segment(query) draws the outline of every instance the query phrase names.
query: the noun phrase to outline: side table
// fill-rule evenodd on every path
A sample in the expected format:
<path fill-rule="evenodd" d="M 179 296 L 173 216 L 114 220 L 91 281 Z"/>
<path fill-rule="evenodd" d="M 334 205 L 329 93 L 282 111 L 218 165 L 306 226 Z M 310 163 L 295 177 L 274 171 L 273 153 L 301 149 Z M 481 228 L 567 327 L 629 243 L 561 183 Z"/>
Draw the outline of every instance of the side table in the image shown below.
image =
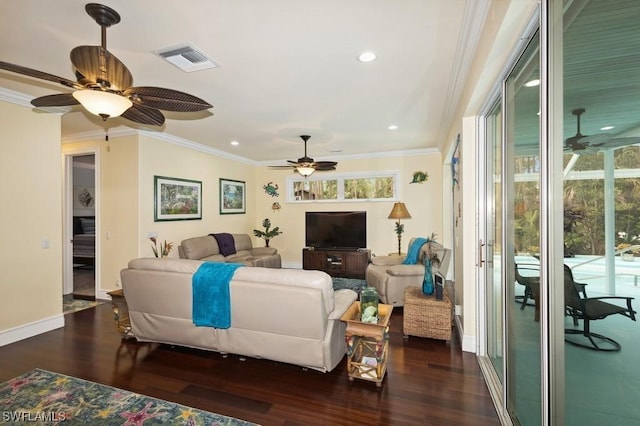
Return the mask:
<path fill-rule="evenodd" d="M 118 289 L 106 293 L 112 298 L 112 309 L 114 313 L 114 319 L 116 323 L 116 327 L 122 338 L 136 337 L 132 333 L 127 303 L 122 289 Z"/>
<path fill-rule="evenodd" d="M 393 309 L 392 305 L 378 304 L 378 323 L 367 323 L 361 322 L 360 303 L 356 300 L 343 315 L 340 319 L 347 323 L 345 336 L 347 348 L 347 366 L 349 381 L 358 379 L 375 382 L 377 387 L 381 387 L 384 376 L 386 372 L 389 340 L 389 321 Z"/>
<path fill-rule="evenodd" d="M 444 340 L 448 343 L 451 339 L 452 317 L 452 306 L 449 298 L 445 292 L 442 300 L 437 300 L 434 295 L 426 296 L 420 287 L 409 286 L 405 289 L 404 298 L 403 329 L 404 338 L 408 338 L 409 335 Z"/>

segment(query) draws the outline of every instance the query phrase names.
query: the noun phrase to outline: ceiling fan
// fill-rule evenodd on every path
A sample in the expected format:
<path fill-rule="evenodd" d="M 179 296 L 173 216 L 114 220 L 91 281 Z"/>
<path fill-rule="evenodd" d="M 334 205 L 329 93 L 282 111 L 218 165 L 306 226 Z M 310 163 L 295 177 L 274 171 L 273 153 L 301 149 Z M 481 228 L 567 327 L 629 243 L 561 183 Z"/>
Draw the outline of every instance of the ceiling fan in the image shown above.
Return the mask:
<path fill-rule="evenodd" d="M 585 111 L 584 107 L 572 110 L 572 114 L 577 117 L 577 134 L 565 140 L 565 151 L 572 152 L 576 154 L 582 154 L 595 153 L 602 150 L 621 147 L 634 144 L 640 143 L 640 137 L 633 137 L 615 138 L 609 134 L 582 135 L 580 131 L 580 117 Z"/>
<path fill-rule="evenodd" d="M 278 169 L 292 169 L 306 178 L 316 171 L 326 171 L 335 170 L 338 162 L 330 161 L 315 161 L 311 158 L 307 156 L 307 142 L 311 137 L 308 135 L 301 135 L 300 137 L 304 142 L 304 156 L 300 158 L 296 161 L 288 160 L 289 165 L 275 166 L 270 166 L 271 168 Z"/>
<path fill-rule="evenodd" d="M 70 56 L 72 64 L 76 70 L 76 81 L 10 63 L 0 61 L 0 69 L 43 80 L 54 82 L 75 90 L 71 93 L 49 95 L 36 98 L 30 102 L 36 107 L 51 107 L 70 106 L 80 104 L 93 114 L 100 116 L 105 122 L 108 118 L 120 116 L 137 123 L 152 125 L 163 125 L 165 118 L 159 110 L 183 112 L 192 112 L 212 108 L 210 104 L 197 97 L 181 92 L 165 88 L 144 86 L 134 87 L 132 74 L 122 62 L 106 49 L 106 29 L 120 21 L 120 16 L 115 10 L 100 4 L 90 3 L 85 6 L 86 13 L 93 18 L 101 28 L 101 46 L 79 46 L 72 49 Z"/>

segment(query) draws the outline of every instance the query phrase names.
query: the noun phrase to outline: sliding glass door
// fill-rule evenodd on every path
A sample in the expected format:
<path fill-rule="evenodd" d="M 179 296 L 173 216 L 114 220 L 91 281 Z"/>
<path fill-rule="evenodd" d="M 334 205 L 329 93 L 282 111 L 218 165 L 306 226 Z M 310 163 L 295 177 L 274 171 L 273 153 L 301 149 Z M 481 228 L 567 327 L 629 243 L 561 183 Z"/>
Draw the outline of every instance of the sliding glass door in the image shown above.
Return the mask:
<path fill-rule="evenodd" d="M 485 187 L 486 213 L 485 228 L 484 232 L 486 260 L 483 265 L 485 282 L 487 333 L 486 351 L 494 372 L 501 384 L 504 385 L 504 307 L 505 297 L 501 278 L 502 274 L 502 263 L 501 259 L 504 255 L 502 248 L 502 223 L 503 209 L 502 194 L 503 190 L 502 155 L 502 110 L 500 102 L 496 102 L 490 110 L 485 122 L 485 132 L 487 144 L 486 154 Z"/>
<path fill-rule="evenodd" d="M 480 206 L 480 233 L 483 237 L 481 318 L 484 328 L 483 363 L 490 366 L 501 385 L 501 403 L 515 425 L 561 425 L 640 424 L 639 389 L 640 374 L 635 367 L 640 338 L 640 325 L 618 313 L 586 322 L 583 315 L 572 315 L 565 293 L 567 276 L 589 297 L 625 308 L 629 297 L 636 312 L 640 303 L 640 80 L 640 2 L 632 0 L 546 0 L 541 9 L 541 37 L 534 36 L 505 76 L 498 100 L 488 104 L 481 121 L 484 148 L 481 175 L 486 203 Z"/>

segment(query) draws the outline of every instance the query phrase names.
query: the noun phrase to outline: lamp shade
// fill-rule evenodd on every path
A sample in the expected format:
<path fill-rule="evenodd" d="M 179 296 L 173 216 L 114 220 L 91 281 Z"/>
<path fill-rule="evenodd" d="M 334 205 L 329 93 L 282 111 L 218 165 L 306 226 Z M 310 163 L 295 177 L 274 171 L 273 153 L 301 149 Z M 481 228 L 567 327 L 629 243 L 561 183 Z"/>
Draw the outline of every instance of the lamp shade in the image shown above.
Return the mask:
<path fill-rule="evenodd" d="M 388 217 L 390 219 L 407 219 L 411 218 L 411 216 L 408 211 L 404 203 L 400 202 L 396 202 L 393 207 Z"/>
<path fill-rule="evenodd" d="M 300 166 L 295 168 L 300 175 L 307 177 L 314 173 L 315 169 L 315 168 L 308 166 Z"/>
<path fill-rule="evenodd" d="M 109 117 L 118 117 L 133 105 L 131 101 L 127 98 L 116 94 L 99 90 L 85 89 L 72 92 L 72 96 L 86 108 L 90 112 L 95 115 L 101 116 L 105 119 Z"/>

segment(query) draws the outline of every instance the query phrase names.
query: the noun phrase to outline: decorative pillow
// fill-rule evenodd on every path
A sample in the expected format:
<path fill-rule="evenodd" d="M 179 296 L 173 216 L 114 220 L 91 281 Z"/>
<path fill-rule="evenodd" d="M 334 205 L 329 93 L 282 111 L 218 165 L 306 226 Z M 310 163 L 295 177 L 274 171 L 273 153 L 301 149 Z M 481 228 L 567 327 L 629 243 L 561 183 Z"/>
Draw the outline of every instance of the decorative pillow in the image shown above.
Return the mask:
<path fill-rule="evenodd" d="M 95 219 L 85 218 L 80 218 L 81 227 L 84 234 L 95 234 Z"/>

